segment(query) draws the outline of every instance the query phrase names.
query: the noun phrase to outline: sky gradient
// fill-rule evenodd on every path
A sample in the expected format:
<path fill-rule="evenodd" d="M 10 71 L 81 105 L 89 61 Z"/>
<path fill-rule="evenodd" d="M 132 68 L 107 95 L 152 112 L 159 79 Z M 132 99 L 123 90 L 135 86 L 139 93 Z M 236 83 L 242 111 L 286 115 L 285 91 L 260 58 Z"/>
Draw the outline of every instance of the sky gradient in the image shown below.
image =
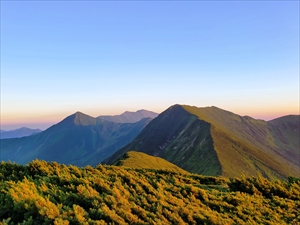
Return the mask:
<path fill-rule="evenodd" d="M 299 1 L 173 1 L 145 1 L 112 1 L 1 1 L 1 129 L 6 130 L 18 128 L 22 126 L 44 129 L 68 116 L 78 111 L 94 116 L 119 114 L 125 111 L 133 111 L 145 109 L 160 113 L 173 104 L 185 104 L 203 107 L 212 105 L 242 115 L 246 115 L 266 120 L 289 114 L 299 114 Z"/>

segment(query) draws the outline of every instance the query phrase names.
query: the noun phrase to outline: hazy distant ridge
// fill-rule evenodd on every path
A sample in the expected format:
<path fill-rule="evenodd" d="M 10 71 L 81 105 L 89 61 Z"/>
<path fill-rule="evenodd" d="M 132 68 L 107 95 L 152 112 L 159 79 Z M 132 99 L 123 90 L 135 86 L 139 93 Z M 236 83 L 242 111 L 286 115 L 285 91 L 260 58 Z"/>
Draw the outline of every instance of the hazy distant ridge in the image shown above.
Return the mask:
<path fill-rule="evenodd" d="M 24 137 L 20 139 L 5 139 L 1 140 L 1 152 L 2 160 L 6 161 L 8 160 L 23 164 L 24 164 L 36 158 L 51 161 L 55 161 L 66 164 L 72 164 L 80 166 L 91 165 L 96 165 L 127 144 L 135 138 L 140 132 L 151 120 L 151 118 L 144 118 L 134 123 L 116 123 L 99 118 L 95 118 L 80 112 L 77 112 L 69 116 L 57 124 L 52 126 L 46 130 L 34 136 Z"/>
<path fill-rule="evenodd" d="M 119 123 L 133 123 L 138 121 L 144 118 L 152 118 L 152 119 L 158 116 L 160 114 L 153 112 L 149 111 L 142 109 L 144 110 L 139 110 L 135 112 L 131 112 L 127 111 L 121 114 L 122 115 L 108 116 L 102 116 L 96 117 L 109 121 Z"/>
<path fill-rule="evenodd" d="M 28 136 L 39 133 L 43 130 L 37 129 L 32 129 L 25 127 L 23 127 L 18 129 L 8 131 L 4 130 L 0 130 L 0 139 L 14 138 L 18 138 Z"/>

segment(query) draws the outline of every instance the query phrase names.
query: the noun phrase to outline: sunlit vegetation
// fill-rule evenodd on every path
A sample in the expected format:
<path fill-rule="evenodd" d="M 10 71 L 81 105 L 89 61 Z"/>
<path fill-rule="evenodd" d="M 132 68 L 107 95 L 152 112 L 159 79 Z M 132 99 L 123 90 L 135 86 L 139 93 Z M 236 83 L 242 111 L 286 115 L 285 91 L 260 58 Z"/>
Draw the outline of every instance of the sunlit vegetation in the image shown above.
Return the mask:
<path fill-rule="evenodd" d="M 285 179 L 292 174 L 294 176 L 299 176 L 299 116 L 288 116 L 279 118 L 272 121 L 265 121 L 252 118 L 248 116 L 240 116 L 231 112 L 220 109 L 216 107 L 197 108 L 192 106 L 184 105 L 183 108 L 190 113 L 205 121 L 211 125 L 210 133 L 212 136 L 214 148 L 218 157 L 222 170 L 221 176 L 232 177 L 238 176 L 242 173 L 248 176 L 255 176 L 258 172 L 263 174 L 263 176 L 272 179 Z"/>
<path fill-rule="evenodd" d="M 113 164 L 115 165 L 134 168 L 158 169 L 164 169 L 176 171 L 181 173 L 185 173 L 186 171 L 184 170 L 164 159 L 159 157 L 151 156 L 143 152 L 129 151 L 124 154 L 119 160 L 118 160 Z"/>
<path fill-rule="evenodd" d="M 261 177 L 244 177 L 229 179 L 218 177 L 211 177 L 169 170 L 157 169 L 133 168 L 99 165 L 95 167 L 87 166 L 83 168 L 35 160 L 24 166 L 12 163 L 1 162 L 0 167 L 0 224 L 297 224 L 300 220 L 300 178 L 292 177 L 285 181 L 277 180 L 271 181 Z"/>

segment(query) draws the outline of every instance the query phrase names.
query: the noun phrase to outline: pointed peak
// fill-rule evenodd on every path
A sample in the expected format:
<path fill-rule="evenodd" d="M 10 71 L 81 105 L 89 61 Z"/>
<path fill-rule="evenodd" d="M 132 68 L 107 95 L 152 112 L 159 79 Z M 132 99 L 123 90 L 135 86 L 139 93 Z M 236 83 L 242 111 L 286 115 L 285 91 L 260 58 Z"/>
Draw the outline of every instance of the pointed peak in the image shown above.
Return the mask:
<path fill-rule="evenodd" d="M 80 116 L 90 116 L 82 112 L 78 111 L 73 114 L 73 115 Z"/>
<path fill-rule="evenodd" d="M 77 112 L 69 116 L 62 121 L 63 122 L 65 123 L 79 125 L 84 126 L 95 125 L 96 123 L 96 119 L 88 115 L 78 111 Z"/>
<path fill-rule="evenodd" d="M 90 116 L 80 112 L 77 112 L 73 115 L 75 115 L 74 122 L 74 124 L 79 125 L 86 126 L 91 125 L 95 125 L 96 123 L 96 119 Z"/>

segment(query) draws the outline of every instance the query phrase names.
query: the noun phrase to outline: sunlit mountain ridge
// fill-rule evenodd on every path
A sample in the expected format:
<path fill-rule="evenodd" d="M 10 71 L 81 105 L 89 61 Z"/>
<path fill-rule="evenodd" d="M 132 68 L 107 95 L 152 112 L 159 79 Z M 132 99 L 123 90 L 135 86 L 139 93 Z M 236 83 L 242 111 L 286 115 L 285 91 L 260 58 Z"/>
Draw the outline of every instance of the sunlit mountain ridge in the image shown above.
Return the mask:
<path fill-rule="evenodd" d="M 288 116 L 269 121 L 257 120 L 247 116 L 240 116 L 231 112 L 215 107 L 209 107 L 201 108 L 184 105 L 174 105 L 169 108 L 151 121 L 135 139 L 129 144 L 104 161 L 109 164 L 114 162 L 126 152 L 130 150 L 144 152 L 148 154 L 161 157 L 190 172 L 208 175 L 231 177 L 243 174 L 247 176 L 255 176 L 259 174 L 269 178 L 285 178 L 291 175 L 300 176 L 299 143 L 299 120 L 300 116 Z"/>

